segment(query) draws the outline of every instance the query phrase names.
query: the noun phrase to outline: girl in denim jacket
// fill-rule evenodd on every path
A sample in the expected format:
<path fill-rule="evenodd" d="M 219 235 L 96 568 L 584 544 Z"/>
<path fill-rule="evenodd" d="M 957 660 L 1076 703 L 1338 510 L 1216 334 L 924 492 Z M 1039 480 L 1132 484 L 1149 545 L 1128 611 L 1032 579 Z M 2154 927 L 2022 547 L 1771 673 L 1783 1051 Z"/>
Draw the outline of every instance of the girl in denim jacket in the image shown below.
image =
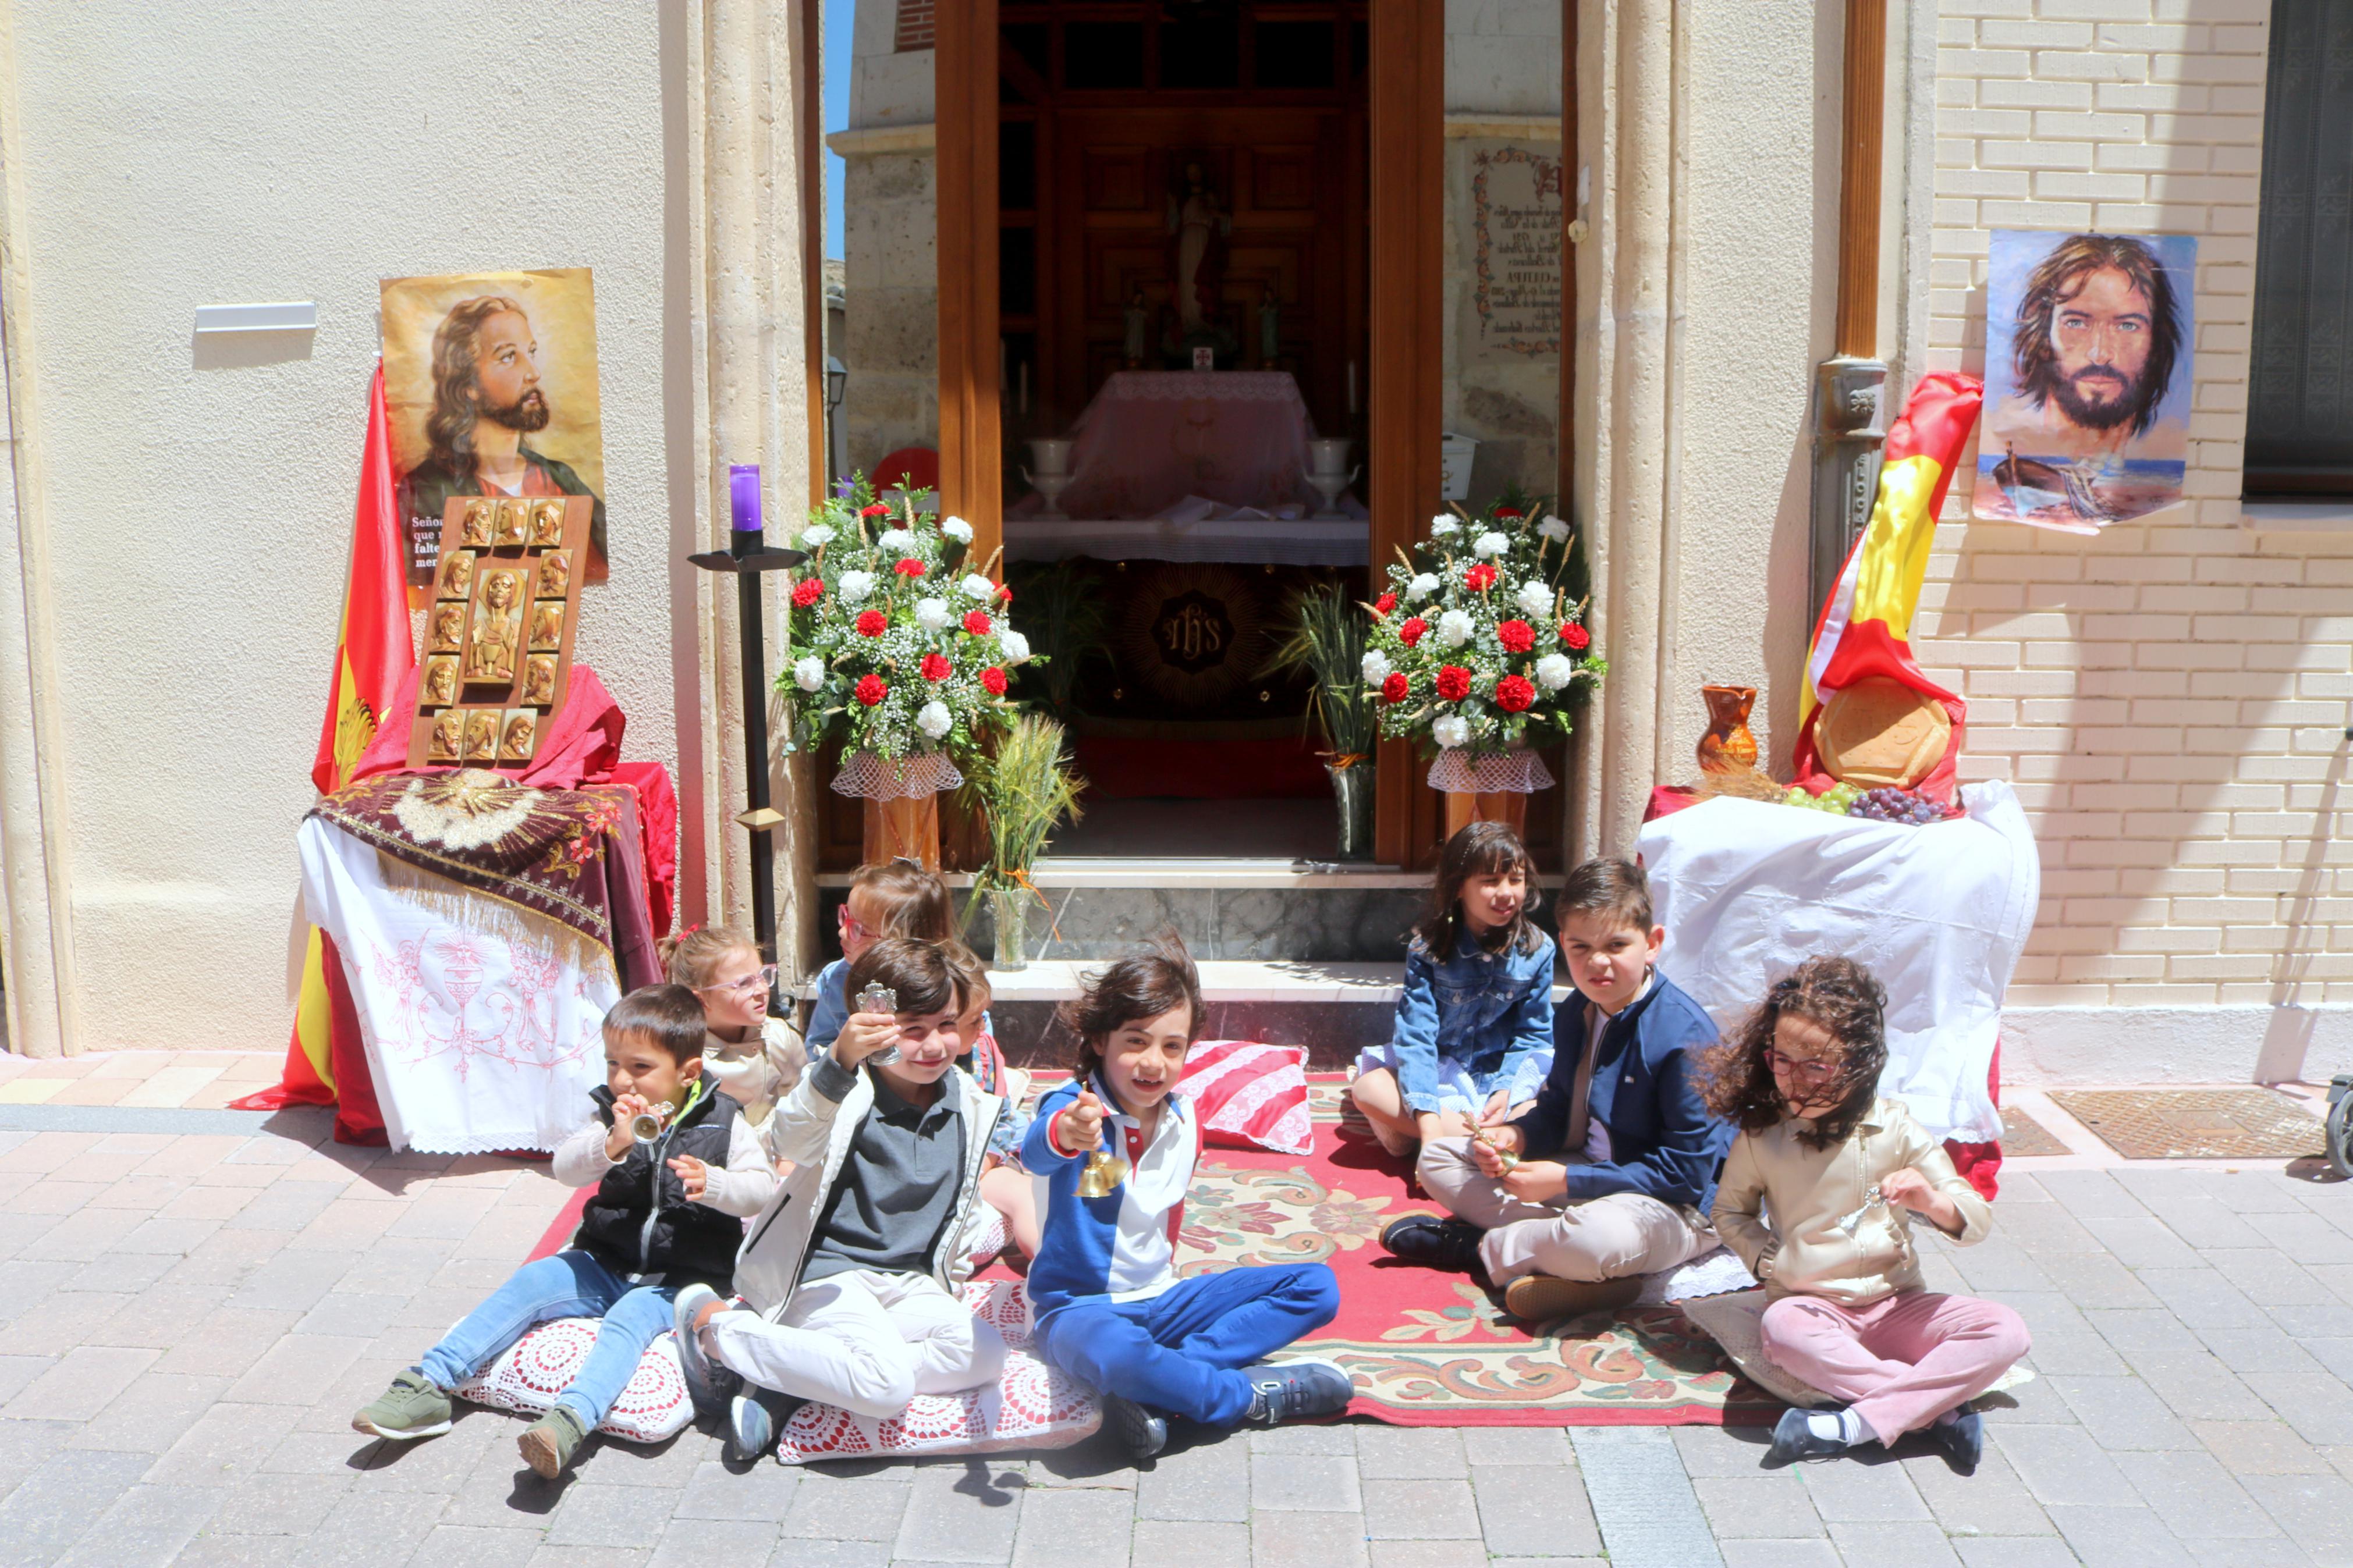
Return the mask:
<path fill-rule="evenodd" d="M 1429 912 L 1413 933 L 1392 1041 L 1361 1052 L 1352 1093 L 1385 1150 L 1409 1158 L 1422 1140 L 1466 1136 L 1486 1111 L 1506 1109 L 1523 1065 L 1552 1048 L 1554 946 L 1529 917 L 1535 902 L 1532 861 L 1517 835 L 1499 822 L 1474 822 L 1452 836 L 1442 851 Z"/>

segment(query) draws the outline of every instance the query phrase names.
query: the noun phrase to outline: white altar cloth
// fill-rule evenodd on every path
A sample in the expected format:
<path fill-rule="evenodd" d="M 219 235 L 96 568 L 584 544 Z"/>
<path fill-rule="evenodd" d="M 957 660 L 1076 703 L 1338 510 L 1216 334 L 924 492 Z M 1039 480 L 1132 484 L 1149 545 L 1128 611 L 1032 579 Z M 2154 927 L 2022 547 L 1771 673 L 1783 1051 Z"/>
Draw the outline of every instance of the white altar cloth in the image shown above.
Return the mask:
<path fill-rule="evenodd" d="M 1072 426 L 1071 482 L 1060 500 L 1060 510 L 1069 518 L 1148 519 L 1187 496 L 1202 496 L 1229 506 L 1273 510 L 1285 503 L 1319 504 L 1304 479 L 1314 427 L 1297 384 L 1288 372 L 1121 372 L 1111 375 Z"/>

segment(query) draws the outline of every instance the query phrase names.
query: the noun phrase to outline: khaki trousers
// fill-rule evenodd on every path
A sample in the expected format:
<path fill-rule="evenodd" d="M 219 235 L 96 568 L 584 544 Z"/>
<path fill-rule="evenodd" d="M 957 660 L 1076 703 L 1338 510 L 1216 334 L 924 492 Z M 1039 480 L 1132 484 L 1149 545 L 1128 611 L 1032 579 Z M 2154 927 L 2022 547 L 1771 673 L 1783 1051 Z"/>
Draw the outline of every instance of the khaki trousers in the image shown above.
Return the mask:
<path fill-rule="evenodd" d="M 1496 1285 L 1533 1273 L 1588 1282 L 1653 1273 L 1674 1268 L 1716 1245 L 1716 1236 L 1697 1211 L 1666 1204 L 1644 1194 L 1620 1193 L 1581 1201 L 1526 1202 L 1508 1194 L 1500 1182 L 1482 1173 L 1470 1152 L 1470 1139 L 1457 1138 L 1427 1142 L 1420 1154 L 1416 1174 L 1426 1190 L 1452 1214 L 1486 1231 L 1480 1255 Z"/>

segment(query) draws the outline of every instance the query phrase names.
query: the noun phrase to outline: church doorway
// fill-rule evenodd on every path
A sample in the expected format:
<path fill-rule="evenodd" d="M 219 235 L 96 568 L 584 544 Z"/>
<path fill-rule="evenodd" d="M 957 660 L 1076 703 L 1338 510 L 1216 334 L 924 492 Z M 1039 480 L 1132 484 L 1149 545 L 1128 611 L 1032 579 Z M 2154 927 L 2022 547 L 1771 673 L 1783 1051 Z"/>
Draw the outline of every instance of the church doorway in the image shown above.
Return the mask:
<path fill-rule="evenodd" d="M 1094 0 L 1002 0 L 996 53 L 997 468 L 1007 578 L 1046 665 L 1035 693 L 1068 724 L 1089 790 L 1086 819 L 1057 842 L 1060 855 L 1275 857 L 1323 860 L 1335 853 L 1337 818 L 1305 678 L 1276 667 L 1301 593 L 1336 585 L 1352 604 L 1368 595 L 1369 195 L 1366 0 L 1109 5 Z"/>

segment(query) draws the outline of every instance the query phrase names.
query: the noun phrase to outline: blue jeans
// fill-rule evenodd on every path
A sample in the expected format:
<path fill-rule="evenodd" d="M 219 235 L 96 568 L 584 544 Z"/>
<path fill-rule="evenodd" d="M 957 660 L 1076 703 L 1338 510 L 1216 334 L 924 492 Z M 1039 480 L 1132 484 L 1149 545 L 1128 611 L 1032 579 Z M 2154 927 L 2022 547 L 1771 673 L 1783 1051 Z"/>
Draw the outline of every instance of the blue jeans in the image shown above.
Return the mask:
<path fill-rule="evenodd" d="M 1336 1280 L 1327 1265 L 1242 1267 L 1187 1279 L 1155 1297 L 1132 1302 L 1086 1301 L 1061 1308 L 1035 1327 L 1035 1342 L 1045 1360 L 1098 1390 L 1121 1395 L 1147 1407 L 1220 1428 L 1237 1426 L 1247 1416 L 1254 1393 L 1240 1370 L 1332 1321 L 1338 1305 Z"/>
<path fill-rule="evenodd" d="M 556 1396 L 592 1431 L 604 1418 L 634 1373 L 648 1345 L 671 1327 L 676 1287 L 633 1285 L 585 1251 L 568 1249 L 523 1266 L 427 1352 L 417 1370 L 443 1390 L 452 1389 L 509 1348 L 537 1324 L 558 1319 L 593 1317 L 602 1320 L 594 1344 L 573 1382 Z"/>

